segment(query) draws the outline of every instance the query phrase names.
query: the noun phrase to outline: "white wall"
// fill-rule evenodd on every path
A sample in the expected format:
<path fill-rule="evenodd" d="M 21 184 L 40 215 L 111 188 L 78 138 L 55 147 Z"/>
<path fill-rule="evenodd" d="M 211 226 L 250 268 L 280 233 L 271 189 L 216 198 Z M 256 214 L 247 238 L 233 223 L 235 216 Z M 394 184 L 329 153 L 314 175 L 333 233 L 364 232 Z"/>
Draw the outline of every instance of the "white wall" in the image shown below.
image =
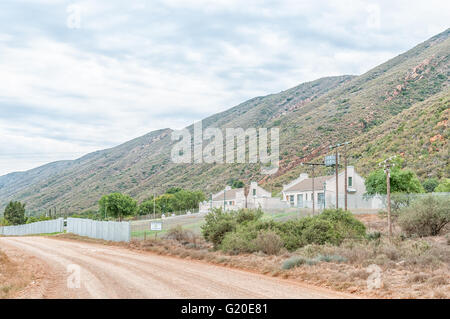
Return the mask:
<path fill-rule="evenodd" d="M 131 230 L 129 222 L 100 221 L 98 221 L 87 219 L 71 218 L 67 218 L 67 232 L 76 234 L 82 236 L 93 238 L 119 242 L 123 241 L 125 242 L 129 242 L 131 237 Z"/>
<path fill-rule="evenodd" d="M 43 234 L 63 232 L 64 228 L 64 220 L 61 218 L 58 219 L 38 222 L 28 224 L 13 226 L 8 226 L 0 227 L 0 235 L 13 236 L 18 236 L 38 234 Z"/>

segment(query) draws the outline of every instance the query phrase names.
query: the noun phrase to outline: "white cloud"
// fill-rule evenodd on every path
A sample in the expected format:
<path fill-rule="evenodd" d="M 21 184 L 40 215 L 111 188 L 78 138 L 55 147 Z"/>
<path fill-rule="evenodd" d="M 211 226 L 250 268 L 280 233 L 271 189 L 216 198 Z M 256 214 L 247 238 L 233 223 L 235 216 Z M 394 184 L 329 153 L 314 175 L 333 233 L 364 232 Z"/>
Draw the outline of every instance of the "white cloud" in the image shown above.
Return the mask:
<path fill-rule="evenodd" d="M 449 3 L 445 1 L 412 2 L 404 0 L 393 2 L 385 0 L 369 3 L 363 0 L 345 1 L 245 1 L 211 1 L 203 0 L 135 1 L 131 4 L 123 1 L 62 0 L 16 1 L 4 1 L 0 18 L 0 95 L 0 150 L 0 175 L 11 171 L 31 168 L 51 160 L 77 157 L 82 153 L 118 144 L 153 130 L 166 127 L 180 128 L 206 116 L 226 109 L 252 97 L 280 91 L 303 82 L 330 75 L 360 74 L 448 27 Z M 68 5 L 76 5 L 81 8 L 80 29 L 67 28 Z"/>

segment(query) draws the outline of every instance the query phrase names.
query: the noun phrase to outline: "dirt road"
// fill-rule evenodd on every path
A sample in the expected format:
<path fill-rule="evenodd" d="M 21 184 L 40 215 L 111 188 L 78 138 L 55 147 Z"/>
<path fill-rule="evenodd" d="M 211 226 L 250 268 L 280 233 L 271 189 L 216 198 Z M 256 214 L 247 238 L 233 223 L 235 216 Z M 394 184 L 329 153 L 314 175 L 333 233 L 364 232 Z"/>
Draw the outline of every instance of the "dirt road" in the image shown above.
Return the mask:
<path fill-rule="evenodd" d="M 36 279 L 18 298 L 345 298 L 351 296 L 291 281 L 213 265 L 197 261 L 193 261 L 128 250 L 126 248 L 40 237 L 0 238 L 0 248 L 12 258 L 34 264 Z M 78 267 L 69 265 L 78 265 L 80 270 L 80 288 L 68 288 L 68 282 L 77 284 L 70 275 Z"/>

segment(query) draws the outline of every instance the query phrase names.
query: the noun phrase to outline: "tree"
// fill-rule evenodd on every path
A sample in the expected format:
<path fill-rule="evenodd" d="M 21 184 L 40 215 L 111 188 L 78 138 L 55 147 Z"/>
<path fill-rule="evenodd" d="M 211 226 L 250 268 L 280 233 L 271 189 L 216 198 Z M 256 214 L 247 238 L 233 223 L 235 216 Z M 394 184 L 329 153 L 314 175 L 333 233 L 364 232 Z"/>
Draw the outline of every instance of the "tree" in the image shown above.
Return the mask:
<path fill-rule="evenodd" d="M 437 192 L 450 192 L 450 179 L 448 178 L 446 178 L 436 187 L 434 191 Z"/>
<path fill-rule="evenodd" d="M 419 180 L 414 172 L 410 170 L 393 167 L 390 173 L 390 185 L 392 193 L 422 193 L 425 191 Z M 386 175 L 383 169 L 379 169 L 370 173 L 365 182 L 366 190 L 368 195 L 381 194 L 387 194 Z"/>
<path fill-rule="evenodd" d="M 159 205 L 159 202 L 155 199 L 158 199 L 152 195 L 141 203 L 139 207 L 138 214 L 141 215 L 147 215 L 155 213 L 161 213 L 162 209 Z"/>
<path fill-rule="evenodd" d="M 175 195 L 173 194 L 164 194 L 162 195 L 157 197 L 156 200 L 158 206 L 161 207 L 161 212 L 165 214 L 165 213 L 174 211 L 174 203 Z"/>
<path fill-rule="evenodd" d="M 422 184 L 422 185 L 427 193 L 431 193 L 434 192 L 435 188 L 439 185 L 439 181 L 435 178 L 427 178 Z"/>
<path fill-rule="evenodd" d="M 42 221 L 51 220 L 51 217 L 47 217 L 45 214 L 38 216 L 29 216 L 26 221 L 26 224 L 28 224 Z"/>
<path fill-rule="evenodd" d="M 178 187 L 173 187 L 169 188 L 166 192 L 166 194 L 174 194 L 183 190 L 182 188 Z"/>
<path fill-rule="evenodd" d="M 111 216 L 117 218 L 121 221 L 123 217 L 135 214 L 137 207 L 137 202 L 132 198 L 130 196 L 119 193 L 113 193 L 108 195 L 104 195 L 99 202 L 100 213 L 104 213 L 108 216 Z"/>
<path fill-rule="evenodd" d="M 244 182 L 236 179 L 231 178 L 233 179 L 228 180 L 227 184 L 231 186 L 234 189 L 239 188 L 243 188 L 245 186 Z"/>
<path fill-rule="evenodd" d="M 18 225 L 25 224 L 26 220 L 25 213 L 25 204 L 23 204 L 19 202 L 15 202 L 11 201 L 7 206 L 5 209 L 4 213 L 4 217 L 8 224 L 11 225 Z"/>

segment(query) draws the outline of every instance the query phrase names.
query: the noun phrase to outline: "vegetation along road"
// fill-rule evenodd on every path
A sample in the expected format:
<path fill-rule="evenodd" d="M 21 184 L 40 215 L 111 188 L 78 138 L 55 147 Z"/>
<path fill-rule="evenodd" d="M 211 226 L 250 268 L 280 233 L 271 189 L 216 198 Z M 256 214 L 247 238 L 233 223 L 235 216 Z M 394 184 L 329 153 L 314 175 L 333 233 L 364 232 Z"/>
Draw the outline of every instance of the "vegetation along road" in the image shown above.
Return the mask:
<path fill-rule="evenodd" d="M 148 253 L 132 251 L 121 247 L 63 240 L 41 237 L 0 237 L 0 245 L 4 253 L 13 258 L 22 258 L 24 262 L 34 263 L 36 277 L 34 282 L 14 297 L 23 298 L 347 298 L 349 295 L 286 280 L 223 267 L 196 261 L 185 260 Z M 68 288 L 68 281 L 73 287 L 77 284 L 73 264 L 80 267 L 80 288 Z"/>

